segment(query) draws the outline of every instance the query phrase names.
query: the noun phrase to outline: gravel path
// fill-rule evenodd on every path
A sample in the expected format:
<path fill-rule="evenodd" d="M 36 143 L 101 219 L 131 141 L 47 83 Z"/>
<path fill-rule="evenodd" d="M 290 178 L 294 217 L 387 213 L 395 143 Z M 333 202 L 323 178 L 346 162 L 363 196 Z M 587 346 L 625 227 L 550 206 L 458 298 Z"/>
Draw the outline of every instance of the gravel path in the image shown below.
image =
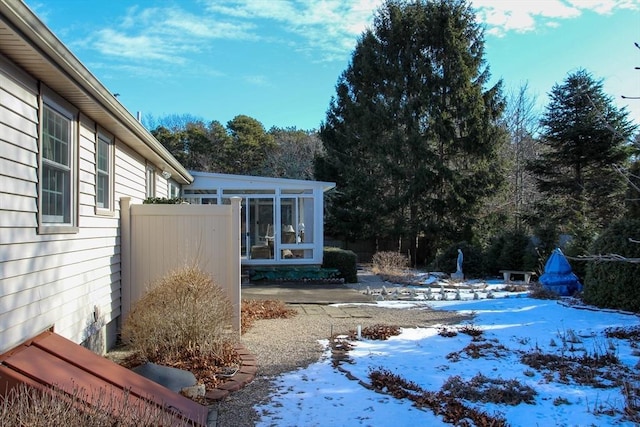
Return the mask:
<path fill-rule="evenodd" d="M 260 415 L 252 408 L 255 404 L 267 402 L 271 391 L 271 381 L 274 377 L 286 372 L 305 367 L 319 360 L 322 354 L 323 349 L 318 340 L 330 338 L 331 333 L 339 333 L 355 330 L 358 324 L 364 327 L 377 324 L 395 325 L 403 327 L 422 327 L 437 324 L 457 323 L 464 318 L 454 313 L 427 309 L 395 309 L 372 306 L 359 306 L 359 312 L 365 312 L 367 317 L 358 317 L 338 318 L 325 315 L 308 315 L 298 307 L 299 314 L 289 319 L 260 320 L 242 336 L 242 343 L 256 356 L 258 364 L 258 372 L 254 381 L 241 390 L 230 394 L 226 400 L 219 403 L 217 427 L 237 427 L 254 426 Z"/>

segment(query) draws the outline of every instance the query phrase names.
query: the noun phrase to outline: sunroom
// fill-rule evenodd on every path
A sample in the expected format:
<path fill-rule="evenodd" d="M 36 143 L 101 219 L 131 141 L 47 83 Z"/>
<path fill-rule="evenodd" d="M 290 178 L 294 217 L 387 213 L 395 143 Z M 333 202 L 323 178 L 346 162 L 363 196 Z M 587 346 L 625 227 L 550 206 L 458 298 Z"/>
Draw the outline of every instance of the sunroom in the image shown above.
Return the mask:
<path fill-rule="evenodd" d="M 314 265 L 322 265 L 323 242 L 323 198 L 325 192 L 335 187 L 335 183 L 302 180 L 235 175 L 189 171 L 194 178 L 193 183 L 182 188 L 182 197 L 192 204 L 230 204 L 231 197 L 241 197 L 241 260 L 243 266 Z"/>

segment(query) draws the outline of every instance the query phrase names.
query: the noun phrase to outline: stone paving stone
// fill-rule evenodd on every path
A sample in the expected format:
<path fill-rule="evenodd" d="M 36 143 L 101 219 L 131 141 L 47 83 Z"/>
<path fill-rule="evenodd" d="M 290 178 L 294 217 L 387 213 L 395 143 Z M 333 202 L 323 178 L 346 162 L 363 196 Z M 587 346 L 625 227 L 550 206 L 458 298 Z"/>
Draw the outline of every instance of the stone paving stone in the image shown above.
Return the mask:
<path fill-rule="evenodd" d="M 372 316 L 368 313 L 360 308 L 356 306 L 343 306 L 345 307 L 341 307 L 344 312 L 349 314 L 351 317 L 358 318 L 371 318 Z"/>
<path fill-rule="evenodd" d="M 323 306 L 319 305 L 302 304 L 300 306 L 306 315 L 326 315 L 325 311 L 323 310 Z"/>
<path fill-rule="evenodd" d="M 324 306 L 322 307 L 326 314 L 333 318 L 350 318 L 351 316 L 339 307 L 328 306 Z"/>

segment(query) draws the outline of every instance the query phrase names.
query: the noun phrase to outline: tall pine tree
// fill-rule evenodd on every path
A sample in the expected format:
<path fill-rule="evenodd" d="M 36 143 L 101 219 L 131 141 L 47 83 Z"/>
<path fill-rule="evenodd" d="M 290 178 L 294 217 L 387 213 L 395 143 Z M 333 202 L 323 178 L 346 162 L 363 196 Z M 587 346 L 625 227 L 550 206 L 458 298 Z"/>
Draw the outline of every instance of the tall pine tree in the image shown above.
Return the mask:
<path fill-rule="evenodd" d="M 569 75 L 562 84 L 555 84 L 550 93 L 550 101 L 541 121 L 542 128 L 541 141 L 543 148 L 538 158 L 527 166 L 535 174 L 539 191 L 545 196 L 538 206 L 538 221 L 554 225 L 558 231 L 575 236 L 578 251 L 586 249 L 592 237 L 609 223 L 623 213 L 626 180 L 615 168 L 620 166 L 625 167 L 630 157 L 630 140 L 635 128 L 628 118 L 627 110 L 615 108 L 611 97 L 604 93 L 601 81 L 596 80 L 585 70 L 581 69 Z"/>
<path fill-rule="evenodd" d="M 404 1 L 390 0 L 377 11 L 372 29 L 366 31 L 357 43 L 350 64 L 338 80 L 336 91 L 320 133 L 327 153 L 317 161 L 316 178 L 336 181 L 338 190 L 330 208 L 328 229 L 349 239 L 378 237 L 400 239 L 408 239 L 414 264 L 416 260 L 416 242 L 421 235 L 429 245 L 426 255 L 454 241 L 473 238 L 472 231 L 482 199 L 497 190 L 503 175 L 495 153 L 504 140 L 504 133 L 497 121 L 504 107 L 499 84 L 485 89 L 490 76 L 484 62 L 484 35 L 470 6 L 463 0 Z"/>

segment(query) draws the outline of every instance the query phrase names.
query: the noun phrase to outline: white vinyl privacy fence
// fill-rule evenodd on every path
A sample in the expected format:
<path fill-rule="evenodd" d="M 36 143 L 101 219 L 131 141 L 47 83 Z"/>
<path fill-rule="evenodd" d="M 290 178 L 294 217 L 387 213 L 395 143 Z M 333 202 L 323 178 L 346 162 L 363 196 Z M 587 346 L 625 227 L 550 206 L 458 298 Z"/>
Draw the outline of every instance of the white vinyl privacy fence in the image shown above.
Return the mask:
<path fill-rule="evenodd" d="M 240 198 L 234 198 L 230 205 L 210 205 L 130 204 L 130 198 L 121 199 L 122 317 L 124 321 L 133 304 L 143 296 L 150 284 L 168 272 L 189 264 L 196 265 L 203 271 L 211 275 L 214 280 L 226 293 L 233 306 L 233 327 L 240 333 Z"/>

